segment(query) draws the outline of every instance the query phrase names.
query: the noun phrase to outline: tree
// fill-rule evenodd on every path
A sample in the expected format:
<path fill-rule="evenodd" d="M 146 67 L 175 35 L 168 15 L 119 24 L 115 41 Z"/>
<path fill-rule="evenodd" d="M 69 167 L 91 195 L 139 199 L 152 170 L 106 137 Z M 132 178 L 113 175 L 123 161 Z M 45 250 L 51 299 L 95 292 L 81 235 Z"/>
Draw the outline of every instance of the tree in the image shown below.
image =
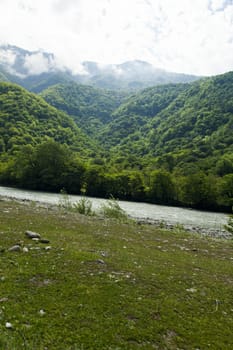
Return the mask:
<path fill-rule="evenodd" d="M 221 204 L 225 206 L 232 207 L 233 205 L 233 174 L 228 174 L 221 178 L 219 189 L 220 200 Z"/>
<path fill-rule="evenodd" d="M 215 178 L 206 176 L 203 172 L 197 172 L 199 173 L 192 174 L 184 178 L 182 185 L 181 192 L 181 201 L 184 205 L 188 205 L 192 207 L 203 209 L 209 209 L 215 207 L 216 203 L 216 184 Z"/>
<path fill-rule="evenodd" d="M 153 172 L 152 171 L 150 178 L 150 182 L 148 194 L 150 200 L 154 203 L 167 204 L 171 204 L 174 202 L 175 192 L 174 184 L 172 178 L 171 174 L 164 170 L 157 170 Z"/>

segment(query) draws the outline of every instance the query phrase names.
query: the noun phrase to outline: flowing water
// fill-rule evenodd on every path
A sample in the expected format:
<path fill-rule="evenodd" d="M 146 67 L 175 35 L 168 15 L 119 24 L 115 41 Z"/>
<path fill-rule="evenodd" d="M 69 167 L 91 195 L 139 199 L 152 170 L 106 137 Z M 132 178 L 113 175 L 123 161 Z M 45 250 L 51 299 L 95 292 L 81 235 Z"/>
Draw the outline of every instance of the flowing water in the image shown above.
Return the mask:
<path fill-rule="evenodd" d="M 121 208 L 125 210 L 131 217 L 143 220 L 165 222 L 173 225 L 180 224 L 190 228 L 197 227 L 204 229 L 217 230 L 215 231 L 222 230 L 228 219 L 227 214 L 194 210 L 183 208 L 166 206 L 135 202 L 119 201 Z M 61 203 L 63 196 L 59 194 L 18 189 L 0 186 L 0 196 L 24 200 L 28 200 L 50 204 L 57 204 Z M 93 209 L 96 210 L 104 203 L 106 203 L 106 200 L 97 198 L 88 197 L 92 202 Z M 74 203 L 80 200 L 81 196 L 73 195 L 69 195 L 70 202 Z"/>

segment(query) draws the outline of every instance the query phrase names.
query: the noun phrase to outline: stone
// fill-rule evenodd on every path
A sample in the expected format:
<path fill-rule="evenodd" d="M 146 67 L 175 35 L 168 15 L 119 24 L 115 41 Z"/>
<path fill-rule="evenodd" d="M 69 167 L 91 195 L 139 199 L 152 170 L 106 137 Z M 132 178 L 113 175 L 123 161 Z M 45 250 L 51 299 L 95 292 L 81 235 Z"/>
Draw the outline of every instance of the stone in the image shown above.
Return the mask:
<path fill-rule="evenodd" d="M 40 243 L 42 243 L 47 244 L 51 242 L 47 239 L 40 239 Z"/>
<path fill-rule="evenodd" d="M 21 251 L 21 246 L 17 244 L 18 245 L 15 245 L 9 248 L 8 251 L 11 252 L 17 252 Z"/>
<path fill-rule="evenodd" d="M 23 249 L 22 249 L 24 253 L 30 252 L 29 251 L 29 249 L 27 247 L 23 247 Z"/>
<path fill-rule="evenodd" d="M 102 259 L 98 259 L 97 262 L 97 263 L 101 264 L 105 264 L 105 263 Z"/>
<path fill-rule="evenodd" d="M 31 239 L 35 238 L 40 239 L 41 237 L 41 235 L 39 233 L 31 231 L 26 231 L 25 233 L 27 237 Z"/>
<path fill-rule="evenodd" d="M 5 325 L 6 328 L 8 329 L 12 329 L 13 327 L 13 326 L 10 322 L 6 322 Z"/>

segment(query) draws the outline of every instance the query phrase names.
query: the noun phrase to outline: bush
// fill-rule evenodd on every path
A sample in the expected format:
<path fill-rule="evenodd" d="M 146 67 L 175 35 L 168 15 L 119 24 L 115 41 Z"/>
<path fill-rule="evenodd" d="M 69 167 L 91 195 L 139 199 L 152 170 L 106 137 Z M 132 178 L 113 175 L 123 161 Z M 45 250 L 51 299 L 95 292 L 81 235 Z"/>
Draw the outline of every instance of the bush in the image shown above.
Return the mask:
<path fill-rule="evenodd" d="M 113 198 L 112 198 L 107 201 L 107 204 L 102 204 L 100 210 L 101 213 L 104 217 L 109 218 L 114 218 L 120 220 L 126 220 L 128 219 L 128 215 L 127 214 L 120 206 L 117 200 Z"/>
<path fill-rule="evenodd" d="M 88 199 L 84 197 L 77 201 L 79 202 L 73 204 L 73 208 L 74 210 L 79 212 L 80 214 L 89 216 L 94 215 L 94 213 L 92 209 L 92 202 Z"/>

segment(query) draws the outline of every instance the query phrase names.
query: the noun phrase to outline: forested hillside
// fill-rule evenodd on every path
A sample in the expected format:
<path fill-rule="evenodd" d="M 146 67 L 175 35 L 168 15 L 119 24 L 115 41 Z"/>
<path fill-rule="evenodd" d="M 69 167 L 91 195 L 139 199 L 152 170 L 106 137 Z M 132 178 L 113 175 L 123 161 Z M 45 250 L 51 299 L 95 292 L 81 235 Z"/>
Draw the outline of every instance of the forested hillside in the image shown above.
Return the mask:
<path fill-rule="evenodd" d="M 64 188 L 71 193 L 84 193 L 91 196 L 108 197 L 112 195 L 116 198 L 174 205 L 180 205 L 203 209 L 226 210 L 230 211 L 233 204 L 233 72 L 218 76 L 204 79 L 190 84 L 172 84 L 148 88 L 128 97 L 124 94 L 79 85 L 75 83 L 58 84 L 44 91 L 41 94 L 49 103 L 64 111 L 61 112 L 47 104 L 43 99 L 15 85 L 4 83 L 0 84 L 0 110 L 1 122 L 0 145 L 1 149 L 0 168 L 0 183 L 45 190 L 59 191 Z"/>
<path fill-rule="evenodd" d="M 230 157 L 233 152 L 233 72 L 211 78 L 203 79 L 188 85 L 181 91 L 163 108 L 152 116 L 147 112 L 148 118 L 146 118 L 147 122 L 141 125 L 137 124 L 137 130 L 127 134 L 126 138 L 119 137 L 114 139 L 115 131 L 121 128 L 122 118 L 119 114 L 112 124 L 108 125 L 106 137 L 111 140 L 111 134 L 113 137 L 117 151 L 123 154 L 126 152 L 141 158 L 144 154 L 150 167 L 158 159 L 170 170 L 176 166 L 183 168 L 201 168 L 208 170 L 215 168 L 217 161 L 222 157 Z M 127 114 L 131 119 L 136 118 L 140 114 L 142 109 L 146 109 L 153 99 L 148 95 L 149 99 L 143 101 L 138 99 L 141 103 L 137 105 L 134 100 L 128 105 L 128 111 L 133 109 L 133 113 L 127 112 Z"/>
<path fill-rule="evenodd" d="M 61 190 L 61 184 L 73 187 L 72 183 L 76 181 L 72 176 L 75 176 L 80 166 L 80 160 L 84 161 L 100 155 L 100 148 L 84 134 L 78 128 L 74 122 L 69 116 L 49 105 L 41 98 L 14 84 L 8 83 L 0 83 L 0 179 L 1 183 L 9 184 L 38 189 Z"/>
<path fill-rule="evenodd" d="M 111 121 L 113 112 L 121 103 L 128 94 L 126 93 L 93 88 L 93 87 L 70 82 L 70 83 L 54 85 L 43 91 L 41 95 L 46 101 L 55 107 L 71 115 L 79 127 L 96 139 L 97 137 L 97 132 L 103 128 L 103 126 Z"/>
<path fill-rule="evenodd" d="M 104 139 L 104 145 L 107 149 L 115 145 L 120 145 L 129 135 L 134 134 L 134 140 L 136 140 L 138 132 L 143 129 L 146 124 L 156 115 L 163 110 L 183 91 L 187 88 L 188 84 L 167 84 L 145 89 L 140 92 L 130 96 L 119 108 L 115 110 L 109 122 L 105 124 L 105 126 L 97 137 L 100 141 Z M 142 143 L 143 145 L 145 140 L 141 138 Z"/>

